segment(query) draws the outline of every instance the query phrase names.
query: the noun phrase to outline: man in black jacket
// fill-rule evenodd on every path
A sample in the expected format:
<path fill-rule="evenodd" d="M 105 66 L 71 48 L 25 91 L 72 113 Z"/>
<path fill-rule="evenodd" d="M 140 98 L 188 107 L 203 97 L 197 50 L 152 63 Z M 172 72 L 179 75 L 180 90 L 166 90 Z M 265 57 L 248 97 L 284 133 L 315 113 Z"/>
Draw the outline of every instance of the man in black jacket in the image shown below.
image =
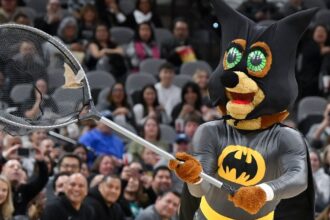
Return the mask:
<path fill-rule="evenodd" d="M 93 209 L 83 202 L 87 195 L 88 189 L 87 180 L 83 175 L 79 173 L 75 173 L 70 176 L 68 181 L 68 185 L 65 194 L 62 194 L 55 199 L 47 205 L 42 215 L 41 220 L 91 220 L 96 219 L 93 215 Z"/>
<path fill-rule="evenodd" d="M 118 220 L 125 220 L 124 214 L 119 204 L 116 203 L 120 195 L 121 189 L 121 182 L 119 178 L 115 176 L 105 176 L 102 181 L 99 185 L 91 189 L 88 196 L 86 201 L 94 210 L 95 215 L 94 218 L 96 220 L 107 220 L 111 219 Z"/>

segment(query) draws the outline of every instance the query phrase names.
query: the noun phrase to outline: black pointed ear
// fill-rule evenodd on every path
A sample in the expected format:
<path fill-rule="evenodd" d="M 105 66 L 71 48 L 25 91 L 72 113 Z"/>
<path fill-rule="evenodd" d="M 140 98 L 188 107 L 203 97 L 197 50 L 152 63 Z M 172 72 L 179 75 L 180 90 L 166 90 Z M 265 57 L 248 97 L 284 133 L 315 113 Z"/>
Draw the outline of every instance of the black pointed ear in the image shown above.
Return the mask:
<path fill-rule="evenodd" d="M 229 6 L 222 0 L 211 0 L 211 4 L 213 7 L 220 24 L 222 35 L 221 42 L 222 40 L 222 50 L 225 50 L 226 48 L 232 40 L 240 38 L 245 39 L 247 37 L 250 25 L 254 24 L 255 23 Z M 223 51 L 220 53 L 223 54 Z"/>
<path fill-rule="evenodd" d="M 312 20 L 316 13 L 319 9 L 317 8 L 310 8 L 312 9 L 305 10 L 294 14 L 284 18 L 277 23 L 277 27 L 276 31 L 278 35 L 285 36 L 285 41 L 287 45 L 291 45 L 295 47 L 298 43 L 302 35 L 305 31 Z"/>

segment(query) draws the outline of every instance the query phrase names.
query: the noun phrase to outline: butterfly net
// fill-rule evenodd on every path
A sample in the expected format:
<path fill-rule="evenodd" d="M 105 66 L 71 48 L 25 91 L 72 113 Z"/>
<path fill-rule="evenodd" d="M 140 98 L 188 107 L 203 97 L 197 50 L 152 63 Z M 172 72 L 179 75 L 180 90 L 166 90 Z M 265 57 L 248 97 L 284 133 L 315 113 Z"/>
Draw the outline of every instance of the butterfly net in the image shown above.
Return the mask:
<path fill-rule="evenodd" d="M 63 126 L 77 120 L 80 114 L 89 103 L 91 99 L 88 82 L 86 80 L 84 72 L 81 66 L 70 52 L 56 39 L 36 29 L 30 27 L 19 25 L 8 24 L 6 25 L 0 25 L 0 88 L 1 95 L 0 112 L 0 129 L 5 131 L 13 135 L 23 135 L 34 128 L 50 129 Z"/>

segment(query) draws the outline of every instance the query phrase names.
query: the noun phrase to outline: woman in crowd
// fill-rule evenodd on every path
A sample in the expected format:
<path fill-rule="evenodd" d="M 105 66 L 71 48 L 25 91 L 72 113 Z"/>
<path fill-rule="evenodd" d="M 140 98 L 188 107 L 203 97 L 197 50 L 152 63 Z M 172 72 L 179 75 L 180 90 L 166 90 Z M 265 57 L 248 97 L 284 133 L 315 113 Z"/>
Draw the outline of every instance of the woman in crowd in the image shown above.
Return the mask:
<path fill-rule="evenodd" d="M 1 210 L 0 219 L 5 220 L 10 220 L 12 219 L 12 215 L 14 211 L 14 208 L 12 198 L 12 192 L 10 183 L 4 176 L 0 175 L 0 202 Z"/>
<path fill-rule="evenodd" d="M 81 39 L 82 40 L 84 45 L 86 45 L 93 40 L 94 32 L 95 27 L 98 21 L 97 11 L 94 5 L 90 4 L 86 4 L 81 10 L 80 12 L 79 29 L 79 39 Z"/>
<path fill-rule="evenodd" d="M 93 166 L 91 168 L 91 172 L 90 179 L 92 179 L 95 175 L 100 174 L 104 175 L 105 176 L 116 173 L 115 172 L 115 166 L 114 161 L 112 157 L 108 155 L 100 155 L 102 156 L 98 156 L 94 162 Z"/>
<path fill-rule="evenodd" d="M 134 29 L 140 24 L 144 22 L 148 22 L 152 24 L 153 26 L 157 27 L 161 27 L 163 26 L 160 18 L 154 9 L 151 0 L 137 0 L 136 5 L 136 9 L 131 14 L 127 16 L 126 25 Z"/>
<path fill-rule="evenodd" d="M 298 64 L 301 63 L 301 66 L 298 65 L 297 78 L 299 89 L 299 98 L 310 96 L 320 95 L 319 83 L 319 79 L 322 62 L 324 55 L 330 54 L 329 37 L 329 32 L 326 26 L 322 25 L 316 25 L 312 32 L 312 36 L 308 36 L 306 40 L 302 44 L 300 53 L 301 55 L 301 62 L 297 62 Z"/>
<path fill-rule="evenodd" d="M 136 104 L 133 108 L 133 110 L 136 122 L 137 125 L 142 126 L 147 118 L 149 117 L 153 117 L 158 119 L 158 121 L 164 124 L 168 124 L 170 119 L 169 118 L 166 113 L 163 107 L 159 104 L 157 95 L 157 91 L 153 85 L 147 85 L 142 89 L 141 94 L 141 103 Z"/>
<path fill-rule="evenodd" d="M 316 202 L 315 206 L 316 212 L 320 212 L 329 204 L 330 198 L 330 184 L 329 186 L 330 180 L 330 176 L 325 173 L 323 168 L 322 165 L 322 161 L 319 153 L 315 150 L 311 150 L 310 153 L 310 159 L 312 171 L 315 183 Z"/>
<path fill-rule="evenodd" d="M 121 124 L 129 124 L 135 127 L 135 122 L 134 115 L 129 104 L 128 105 L 127 97 L 124 86 L 122 83 L 115 83 L 112 87 L 107 97 L 107 103 L 105 104 L 98 105 L 98 109 L 101 110 L 110 110 L 112 113 L 113 120 Z"/>
<path fill-rule="evenodd" d="M 58 29 L 57 34 L 59 38 L 71 51 L 79 53 L 83 53 L 84 51 L 84 47 L 82 43 L 79 38 L 79 27 L 77 22 L 75 18 L 73 17 L 65 17 L 61 22 Z"/>
<path fill-rule="evenodd" d="M 170 150 L 169 149 L 169 145 L 160 139 L 161 135 L 160 134 L 160 129 L 158 121 L 154 118 L 152 117 L 148 117 L 145 121 L 143 127 L 141 137 L 166 151 Z M 132 154 L 134 162 L 135 161 L 141 161 L 141 155 L 143 151 L 143 146 L 135 142 L 131 142 L 127 147 L 127 151 Z"/>
<path fill-rule="evenodd" d="M 126 74 L 126 66 L 123 55 L 124 53 L 123 48 L 119 46 L 111 40 L 111 37 L 108 26 L 103 23 L 96 24 L 94 35 L 94 40 L 88 45 L 86 55 L 85 63 L 89 70 L 95 70 L 96 66 L 98 60 L 106 56 L 108 59 L 111 74 L 113 74 L 117 79 L 121 77 Z"/>
<path fill-rule="evenodd" d="M 193 76 L 193 81 L 199 86 L 203 102 L 203 104 L 207 103 L 209 100 L 208 87 L 209 75 L 207 71 L 206 70 L 198 69 L 197 69 Z"/>
<path fill-rule="evenodd" d="M 201 115 L 202 100 L 200 91 L 199 87 L 196 83 L 192 82 L 187 82 L 182 89 L 181 96 L 181 103 L 177 104 L 172 111 L 172 112 L 171 116 L 174 123 L 177 118 L 184 119 L 188 115 L 193 113 L 196 114 Z"/>
<path fill-rule="evenodd" d="M 134 40 L 128 44 L 126 51 L 126 56 L 128 57 L 130 66 L 132 70 L 136 72 L 137 71 L 139 70 L 139 66 L 142 61 L 148 58 L 160 58 L 160 49 L 156 42 L 155 41 L 154 34 L 152 28 L 151 23 L 147 22 L 143 22 L 138 25 L 136 31 Z"/>
<path fill-rule="evenodd" d="M 122 13 L 120 8 L 119 7 L 119 0 L 96 0 L 95 3 L 96 7 L 97 7 L 99 14 L 101 20 L 106 23 L 109 27 L 120 26 L 124 25 L 127 19 L 125 15 Z"/>

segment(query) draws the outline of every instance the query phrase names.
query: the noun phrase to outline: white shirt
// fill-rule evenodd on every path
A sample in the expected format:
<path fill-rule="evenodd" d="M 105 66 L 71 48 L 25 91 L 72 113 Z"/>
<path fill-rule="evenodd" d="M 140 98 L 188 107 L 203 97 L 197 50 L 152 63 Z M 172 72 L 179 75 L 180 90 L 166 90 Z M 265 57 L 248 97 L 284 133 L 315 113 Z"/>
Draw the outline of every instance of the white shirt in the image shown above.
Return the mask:
<path fill-rule="evenodd" d="M 161 85 L 161 83 L 157 83 L 155 86 L 156 90 L 157 90 L 159 103 L 164 107 L 166 112 L 168 116 L 171 116 L 172 111 L 175 106 L 179 103 L 181 102 L 181 89 L 178 87 L 174 85 L 169 86 L 171 87 L 166 88 Z"/>

